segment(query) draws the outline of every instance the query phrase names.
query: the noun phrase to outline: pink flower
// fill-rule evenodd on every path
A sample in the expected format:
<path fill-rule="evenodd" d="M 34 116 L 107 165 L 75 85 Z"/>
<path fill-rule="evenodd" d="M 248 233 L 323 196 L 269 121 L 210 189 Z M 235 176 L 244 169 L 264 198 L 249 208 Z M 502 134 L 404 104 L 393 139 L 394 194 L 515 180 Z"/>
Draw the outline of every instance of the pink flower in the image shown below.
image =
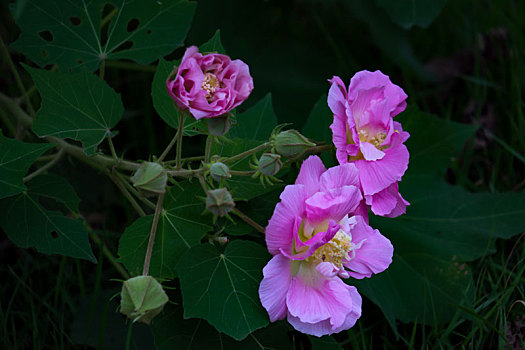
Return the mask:
<path fill-rule="evenodd" d="M 240 60 L 232 60 L 226 55 L 213 53 L 205 55 L 199 54 L 197 46 L 190 46 L 186 51 L 180 64 L 167 80 L 167 90 L 179 108 L 188 109 L 196 119 L 216 117 L 226 113 L 239 105 L 247 99 L 253 89 L 253 80 L 250 75 L 248 66 Z"/>
<path fill-rule="evenodd" d="M 286 186 L 266 229 L 266 240 L 269 251 L 274 256 L 263 269 L 264 276 L 259 289 L 261 302 L 268 312 L 272 322 L 286 317 L 291 325 L 299 331 L 317 336 L 340 332 L 353 326 L 361 314 L 361 297 L 355 287 L 346 284 L 340 279 L 351 277 L 360 279 L 385 270 L 392 261 L 393 248 L 389 240 L 368 225 L 364 218 L 353 213 L 361 210 L 362 201 L 357 170 L 353 164 L 344 164 L 326 170 L 318 156 L 312 156 L 304 161 L 295 184 Z"/>
<path fill-rule="evenodd" d="M 408 204 L 399 193 L 397 182 L 400 181 L 408 166 L 409 154 L 404 143 L 410 135 L 403 130 L 400 123 L 393 121 L 393 117 L 405 109 L 407 96 L 401 88 L 391 82 L 389 77 L 378 71 L 373 72 L 362 71 L 355 74 L 347 91 L 341 79 L 335 75 L 332 79 L 328 97 L 328 104 L 334 115 L 334 121 L 330 127 L 333 133 L 333 141 L 337 149 L 336 155 L 340 164 L 353 163 L 359 171 L 359 178 L 366 202 L 375 214 L 383 216 L 394 217 L 404 213 Z"/>

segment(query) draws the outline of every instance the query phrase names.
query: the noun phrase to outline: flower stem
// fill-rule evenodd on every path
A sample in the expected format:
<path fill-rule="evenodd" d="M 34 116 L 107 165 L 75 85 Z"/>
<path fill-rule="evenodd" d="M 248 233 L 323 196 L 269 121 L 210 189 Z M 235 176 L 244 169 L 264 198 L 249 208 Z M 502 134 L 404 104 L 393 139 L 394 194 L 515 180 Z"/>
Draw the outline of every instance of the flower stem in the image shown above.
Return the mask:
<path fill-rule="evenodd" d="M 270 147 L 270 142 L 266 142 L 256 147 L 226 159 L 222 162 L 227 163 L 232 162 L 237 160 L 242 159 L 252 154 L 257 152 L 262 151 Z"/>
<path fill-rule="evenodd" d="M 55 165 L 61 158 L 65 152 L 64 149 L 60 149 L 60 151 L 56 154 L 55 154 L 53 159 L 32 173 L 23 178 L 23 182 L 25 183 L 29 181 L 35 177 L 41 174 Z"/>
<path fill-rule="evenodd" d="M 263 227 L 254 221 L 249 217 L 236 208 L 234 209 L 232 209 L 231 212 L 232 213 L 236 215 L 248 224 L 254 228 L 258 231 L 263 234 L 265 234 L 265 230 L 264 227 Z"/>
<path fill-rule="evenodd" d="M 143 271 L 142 275 L 147 276 L 149 272 L 149 269 L 152 252 L 153 247 L 159 218 L 160 214 L 163 209 L 163 204 L 164 194 L 160 194 L 158 197 L 155 212 L 151 229 L 150 236 L 146 253 Z"/>
<path fill-rule="evenodd" d="M 141 217 L 146 215 L 144 211 L 136 201 L 127 189 L 126 189 L 121 181 L 121 179 L 116 176 L 108 169 L 106 170 L 107 174 L 119 189 L 124 196 Z"/>
<path fill-rule="evenodd" d="M 121 183 L 125 186 L 128 191 L 150 208 L 154 210 L 155 210 L 156 206 L 156 205 L 147 199 L 143 196 L 140 195 L 137 189 L 133 187 L 130 183 L 130 181 L 128 181 L 129 177 L 124 177 L 121 173 L 116 171 L 117 172 L 114 172 L 115 176 L 120 179 Z"/>
<path fill-rule="evenodd" d="M 108 135 L 107 138 L 110 150 L 110 152 L 112 156 L 115 160 L 117 160 L 119 159 L 116 153 L 114 145 L 112 141 L 112 139 L 110 135 Z"/>
<path fill-rule="evenodd" d="M 179 128 L 170 142 L 166 148 L 160 156 L 157 161 L 160 163 L 164 159 L 175 144 L 178 140 L 178 136 L 180 128 Z"/>
<path fill-rule="evenodd" d="M 230 170 L 230 174 L 234 176 L 249 176 L 253 175 L 256 171 L 255 170 L 243 171 Z"/>
<path fill-rule="evenodd" d="M 176 160 L 176 168 L 179 169 L 181 168 L 181 164 L 182 146 L 182 142 L 184 126 L 185 113 L 182 111 L 180 112 L 179 123 L 179 127 L 177 133 L 178 137 L 177 139 Z"/>
<path fill-rule="evenodd" d="M 203 168 L 199 168 L 197 169 L 182 169 L 170 170 L 166 171 L 167 174 L 173 176 L 186 178 L 198 175 L 204 173 L 205 169 Z"/>
<path fill-rule="evenodd" d="M 208 135 L 206 139 L 205 151 L 204 160 L 207 163 L 211 162 L 210 161 L 210 155 L 213 138 L 212 136 Z"/>
<path fill-rule="evenodd" d="M 113 255 L 111 252 L 95 233 L 91 232 L 90 231 L 90 236 L 93 241 L 102 248 L 102 252 L 104 255 L 110 262 L 120 274 L 126 280 L 130 278 L 129 274 L 127 272 L 117 260 Z"/>

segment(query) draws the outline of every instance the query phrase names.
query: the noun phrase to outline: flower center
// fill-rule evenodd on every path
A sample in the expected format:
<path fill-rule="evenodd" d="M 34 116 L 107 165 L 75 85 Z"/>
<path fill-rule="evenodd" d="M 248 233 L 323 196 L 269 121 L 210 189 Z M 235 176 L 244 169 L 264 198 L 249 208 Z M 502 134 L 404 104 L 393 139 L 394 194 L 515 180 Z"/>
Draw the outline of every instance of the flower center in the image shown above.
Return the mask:
<path fill-rule="evenodd" d="M 342 268 L 343 261 L 348 260 L 349 258 L 349 253 L 352 248 L 351 238 L 340 229 L 333 238 L 328 242 L 322 246 L 317 249 L 312 255 L 305 260 L 309 262 L 313 262 L 316 264 L 323 262 L 330 262 L 337 266 L 337 267 Z"/>
<path fill-rule="evenodd" d="M 359 129 L 358 133 L 360 141 L 363 142 L 367 142 L 372 144 L 378 149 L 382 150 L 384 147 L 380 146 L 384 141 L 386 137 L 386 133 L 382 132 L 377 133 L 373 135 L 370 135 L 368 131 L 363 129 Z"/>
<path fill-rule="evenodd" d="M 206 91 L 207 91 L 206 98 L 210 98 L 219 86 L 219 81 L 215 74 L 209 72 L 204 74 L 204 79 L 202 85 L 202 89 Z"/>

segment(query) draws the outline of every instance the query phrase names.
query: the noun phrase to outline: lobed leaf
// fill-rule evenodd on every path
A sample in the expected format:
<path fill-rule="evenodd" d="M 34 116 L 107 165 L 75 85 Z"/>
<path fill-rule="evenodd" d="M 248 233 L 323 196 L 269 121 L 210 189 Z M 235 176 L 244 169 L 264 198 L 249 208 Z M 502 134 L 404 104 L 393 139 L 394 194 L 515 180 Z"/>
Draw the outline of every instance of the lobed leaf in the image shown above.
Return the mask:
<path fill-rule="evenodd" d="M 400 0 L 396 1 L 382 0 L 376 0 L 378 5 L 385 9 L 392 20 L 403 28 L 408 29 L 414 26 L 425 28 L 430 25 L 441 12 L 447 0 Z"/>
<path fill-rule="evenodd" d="M 237 124 L 230 131 L 228 137 L 233 139 L 238 138 L 253 140 L 264 141 L 268 140 L 272 131 L 277 125 L 277 118 L 273 109 L 271 95 L 269 92 L 266 96 L 245 112 L 237 115 Z"/>

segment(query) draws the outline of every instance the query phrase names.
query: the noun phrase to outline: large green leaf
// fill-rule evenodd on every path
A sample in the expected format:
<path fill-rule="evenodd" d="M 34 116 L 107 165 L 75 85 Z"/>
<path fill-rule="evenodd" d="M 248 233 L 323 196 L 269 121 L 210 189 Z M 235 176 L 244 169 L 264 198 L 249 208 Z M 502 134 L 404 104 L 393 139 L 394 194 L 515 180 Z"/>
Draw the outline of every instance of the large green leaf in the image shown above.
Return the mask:
<path fill-rule="evenodd" d="M 272 191 L 278 188 L 283 188 L 285 184 L 281 183 L 274 183 L 273 185 L 265 184 L 261 184 L 260 180 L 252 178 L 248 176 L 234 176 L 226 181 L 234 200 L 241 200 L 246 201 Z"/>
<path fill-rule="evenodd" d="M 191 248 L 180 260 L 177 266 L 182 292 L 185 318 L 204 318 L 219 331 L 223 332 L 237 340 L 242 340 L 250 333 L 268 324 L 268 316 L 260 302 L 258 294 L 259 283 L 262 279 L 262 270 L 269 258 L 265 248 L 253 242 L 236 240 L 228 244 L 224 253 L 222 253 L 210 244 L 205 244 Z"/>
<path fill-rule="evenodd" d="M 273 110 L 271 94 L 269 93 L 255 105 L 242 114 L 238 114 L 236 118 L 237 124 L 230 131 L 228 136 L 231 138 L 239 138 L 264 141 L 268 140 L 272 131 L 277 124 L 277 118 Z"/>
<path fill-rule="evenodd" d="M 182 306 L 167 305 L 163 312 L 153 321 L 152 328 L 155 339 L 155 343 L 158 350 L 164 350 L 179 349 L 183 350 L 216 349 L 237 349 L 241 350 L 262 349 L 290 349 L 292 345 L 287 335 L 289 328 L 284 321 L 275 323 L 266 328 L 257 331 L 242 341 L 236 341 L 230 337 L 219 332 L 204 320 L 200 319 L 184 319 Z"/>
<path fill-rule="evenodd" d="M 31 180 L 28 184 L 31 193 L 43 197 L 50 198 L 62 203 L 72 212 L 78 212 L 78 206 L 80 202 L 80 199 L 77 195 L 74 189 L 68 181 L 62 177 L 51 174 L 47 174 L 43 175 L 40 175 Z"/>
<path fill-rule="evenodd" d="M 26 69 L 30 72 L 42 98 L 42 104 L 36 116 L 33 126 L 33 131 L 41 137 L 52 136 L 77 140 L 83 143 L 86 154 L 90 155 L 94 153 L 97 145 L 107 136 L 111 134 L 111 128 L 115 126 L 122 116 L 124 109 L 120 97 L 110 86 L 87 70 L 74 74 L 55 72 L 49 72 L 44 70 L 34 69 L 26 66 Z"/>
<path fill-rule="evenodd" d="M 57 2 L 52 0 L 29 0 L 16 21 L 22 31 L 20 36 L 12 46 L 42 67 L 49 64 L 57 64 L 60 70 L 75 69 L 83 66 L 92 71 L 98 68 L 103 59 L 131 59 L 141 64 L 147 64 L 171 52 L 182 45 L 190 26 L 195 9 L 196 3 L 185 0 L 143 1 L 119 0 L 112 1 L 104 0 L 74 0 Z M 102 14 L 111 16 L 104 42 L 100 39 L 103 23 Z M 107 3 L 110 11 L 102 11 Z"/>
<path fill-rule="evenodd" d="M 203 195 L 201 187 L 197 182 L 191 183 L 186 182 L 177 187 L 172 187 L 168 190 L 164 202 L 164 210 L 160 216 L 150 263 L 150 274 L 159 278 L 175 278 L 175 265 L 181 256 L 191 247 L 199 244 L 204 235 L 211 230 L 211 226 L 205 224 L 205 217 L 200 214 L 204 211 L 204 203 L 198 197 Z M 145 217 L 141 217 L 126 229 L 120 240 L 118 253 L 121 261 L 132 275 L 141 274 L 154 215 L 150 215 Z"/>
<path fill-rule="evenodd" d="M 378 5 L 384 8 L 394 22 L 406 29 L 410 28 L 415 25 L 424 28 L 431 24 L 440 13 L 446 3 L 447 0 L 399 0 L 395 1 L 385 0 L 376 0 Z"/>
<path fill-rule="evenodd" d="M 26 189 L 22 181 L 24 176 L 33 162 L 43 153 L 53 146 L 45 143 L 41 144 L 25 143 L 17 140 L 4 137 L 0 134 L 0 199 L 20 193 Z"/>
<path fill-rule="evenodd" d="M 220 34 L 220 30 L 217 30 L 213 36 L 206 43 L 199 45 L 199 51 L 202 53 L 209 53 L 213 52 L 215 53 L 226 54 L 226 51 L 223 46 L 221 40 Z"/>
<path fill-rule="evenodd" d="M 222 157 L 231 157 L 256 147 L 262 143 L 256 140 L 235 138 L 231 140 L 227 139 L 220 140 L 219 142 L 215 141 L 212 144 L 210 155 L 216 155 Z M 252 155 L 230 162 L 229 161 L 227 165 L 232 169 L 239 170 L 250 170 L 249 165 L 252 159 Z M 261 152 L 257 153 L 257 156 L 259 156 L 263 153 Z"/>
<path fill-rule="evenodd" d="M 0 224 L 8 236 L 14 243 L 23 248 L 34 247 L 40 252 L 47 254 L 59 254 L 96 262 L 88 239 L 88 235 L 82 219 L 72 219 L 57 211 L 50 211 L 43 208 L 38 202 L 38 197 L 29 191 L 18 196 L 0 201 Z"/>

